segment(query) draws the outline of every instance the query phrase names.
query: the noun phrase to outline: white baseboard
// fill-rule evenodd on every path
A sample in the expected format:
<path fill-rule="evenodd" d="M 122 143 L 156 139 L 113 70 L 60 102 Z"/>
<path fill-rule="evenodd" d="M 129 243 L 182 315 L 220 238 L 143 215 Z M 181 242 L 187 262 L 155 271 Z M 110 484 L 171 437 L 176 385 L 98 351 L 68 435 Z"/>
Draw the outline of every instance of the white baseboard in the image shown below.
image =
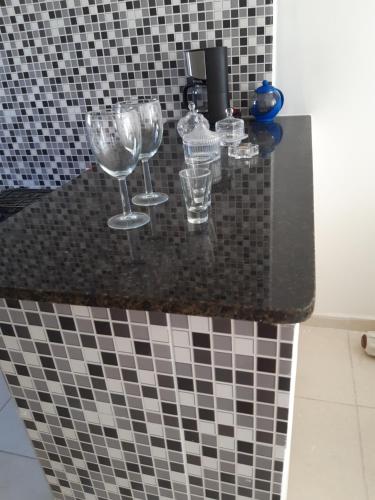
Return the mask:
<path fill-rule="evenodd" d="M 313 315 L 310 319 L 303 323 L 303 325 L 320 327 L 359 331 L 362 332 L 375 331 L 375 319 L 369 318 L 353 317 L 322 315 Z"/>

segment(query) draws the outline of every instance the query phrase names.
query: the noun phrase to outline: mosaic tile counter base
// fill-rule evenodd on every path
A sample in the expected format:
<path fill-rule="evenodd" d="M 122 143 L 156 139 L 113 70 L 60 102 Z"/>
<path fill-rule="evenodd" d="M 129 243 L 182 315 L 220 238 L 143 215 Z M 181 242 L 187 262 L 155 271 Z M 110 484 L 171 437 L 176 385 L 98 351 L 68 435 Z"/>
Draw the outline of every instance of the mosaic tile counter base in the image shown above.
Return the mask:
<path fill-rule="evenodd" d="M 248 499 L 280 500 L 287 437 L 293 351 L 297 351 L 297 325 L 274 326 L 236 320 L 167 314 L 156 312 L 132 311 L 0 299 L 0 363 L 56 500 L 117 500 L 148 499 L 202 500 L 207 499 L 234 500 Z"/>

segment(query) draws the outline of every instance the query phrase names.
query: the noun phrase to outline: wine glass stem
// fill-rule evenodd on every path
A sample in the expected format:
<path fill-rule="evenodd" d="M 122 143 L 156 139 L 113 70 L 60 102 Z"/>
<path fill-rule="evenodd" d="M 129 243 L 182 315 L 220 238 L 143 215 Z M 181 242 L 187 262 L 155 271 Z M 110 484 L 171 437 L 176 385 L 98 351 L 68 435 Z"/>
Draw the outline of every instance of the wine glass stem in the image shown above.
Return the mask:
<path fill-rule="evenodd" d="M 142 162 L 143 171 L 145 186 L 145 193 L 148 194 L 154 193 L 153 192 L 152 184 L 151 180 L 149 166 L 149 161 L 145 158 Z"/>
<path fill-rule="evenodd" d="M 126 216 L 131 214 L 131 206 L 127 187 L 126 176 L 125 177 L 119 178 L 119 185 L 122 203 L 123 213 Z"/>

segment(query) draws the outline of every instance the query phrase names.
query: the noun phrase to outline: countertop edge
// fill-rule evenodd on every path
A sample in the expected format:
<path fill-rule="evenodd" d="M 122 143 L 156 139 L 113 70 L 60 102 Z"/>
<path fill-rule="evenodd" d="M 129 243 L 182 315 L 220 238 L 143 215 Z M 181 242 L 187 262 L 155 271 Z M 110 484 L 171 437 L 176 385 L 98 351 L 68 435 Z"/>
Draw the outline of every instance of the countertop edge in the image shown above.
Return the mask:
<path fill-rule="evenodd" d="M 233 305 L 221 304 L 217 300 L 213 303 L 201 301 L 183 303 L 177 299 L 169 300 L 158 305 L 141 297 L 110 296 L 94 293 L 90 295 L 84 295 L 73 291 L 64 293 L 51 291 L 39 292 L 27 289 L 7 288 L 0 288 L 0 297 L 6 299 L 27 300 L 45 303 L 56 303 L 76 305 L 83 305 L 93 307 L 117 308 L 134 310 L 157 311 L 173 314 L 225 318 L 238 320 L 262 322 L 270 324 L 292 324 L 304 322 L 311 316 L 314 309 L 315 295 L 309 303 L 298 308 L 279 310 L 263 310 L 259 308 L 243 305 Z"/>

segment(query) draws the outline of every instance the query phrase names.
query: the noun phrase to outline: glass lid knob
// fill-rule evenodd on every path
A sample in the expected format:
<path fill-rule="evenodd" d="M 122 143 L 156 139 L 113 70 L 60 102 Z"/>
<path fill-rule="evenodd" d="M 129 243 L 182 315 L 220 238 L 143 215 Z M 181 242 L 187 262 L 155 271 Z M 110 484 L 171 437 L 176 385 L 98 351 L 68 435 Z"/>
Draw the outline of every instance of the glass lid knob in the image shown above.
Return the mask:
<path fill-rule="evenodd" d="M 196 107 L 194 102 L 190 101 L 188 104 L 188 108 L 190 112 L 195 112 L 195 107 Z"/>

